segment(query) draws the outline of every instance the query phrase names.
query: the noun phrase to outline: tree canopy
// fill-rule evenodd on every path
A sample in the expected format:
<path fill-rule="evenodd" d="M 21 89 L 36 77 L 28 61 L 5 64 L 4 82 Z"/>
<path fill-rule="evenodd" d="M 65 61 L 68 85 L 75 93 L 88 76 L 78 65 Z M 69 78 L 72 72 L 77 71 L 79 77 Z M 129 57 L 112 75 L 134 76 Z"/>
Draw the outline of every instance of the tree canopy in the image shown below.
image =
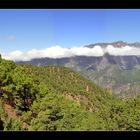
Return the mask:
<path fill-rule="evenodd" d="M 56 66 L 38 67 L 30 65 L 16 64 L 11 61 L 2 59 L 0 55 L 0 128 L 4 130 L 140 130 L 140 96 L 128 101 L 123 101 L 112 95 L 109 91 L 98 86 L 92 82 L 83 77 L 79 74 L 70 69 L 60 66 Z"/>

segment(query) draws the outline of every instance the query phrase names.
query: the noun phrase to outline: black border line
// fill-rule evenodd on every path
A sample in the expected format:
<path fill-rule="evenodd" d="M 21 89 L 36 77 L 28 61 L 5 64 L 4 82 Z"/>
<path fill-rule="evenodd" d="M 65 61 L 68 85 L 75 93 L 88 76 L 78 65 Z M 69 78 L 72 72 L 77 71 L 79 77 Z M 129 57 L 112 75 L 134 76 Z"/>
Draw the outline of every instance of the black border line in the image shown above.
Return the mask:
<path fill-rule="evenodd" d="M 26 8 L 29 9 L 61 9 L 59 8 L 68 9 L 74 8 L 75 9 L 92 8 L 96 9 L 101 8 L 106 9 L 110 8 L 109 9 L 119 8 L 124 9 L 136 8 L 140 8 L 140 1 L 138 0 L 0 0 L 0 8 L 3 9 L 12 9 L 14 8 L 19 9 L 23 8 L 22 9 Z"/>
<path fill-rule="evenodd" d="M 51 131 L 25 131 L 27 132 L 21 131 L 16 132 L 8 131 L 6 132 L 0 132 L 0 139 L 3 140 L 106 140 L 104 139 L 111 140 L 129 140 L 127 139 L 135 140 L 139 139 L 140 135 L 140 132 L 138 131 L 133 132 L 127 131 L 120 132 L 118 131 L 55 131 L 57 132 Z"/>

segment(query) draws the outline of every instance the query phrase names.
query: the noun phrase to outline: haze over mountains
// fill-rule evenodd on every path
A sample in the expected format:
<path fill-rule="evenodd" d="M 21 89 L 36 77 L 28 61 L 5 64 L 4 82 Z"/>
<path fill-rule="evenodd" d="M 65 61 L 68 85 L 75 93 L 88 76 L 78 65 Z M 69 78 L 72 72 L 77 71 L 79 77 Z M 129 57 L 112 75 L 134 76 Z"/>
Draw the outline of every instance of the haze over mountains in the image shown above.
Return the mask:
<path fill-rule="evenodd" d="M 95 82 L 99 85 L 109 89 L 113 90 L 113 92 L 119 96 L 124 98 L 128 98 L 134 96 L 140 92 L 139 81 L 140 83 L 140 43 L 129 43 L 121 41 L 117 41 L 119 42 L 107 43 L 102 43 L 92 44 L 79 48 L 72 48 L 70 49 L 57 47 L 56 51 L 52 51 L 55 50 L 55 46 L 54 48 L 48 48 L 49 49 L 44 52 L 44 57 L 46 53 L 46 56 L 46 57 L 41 58 L 37 57 L 28 61 L 19 61 L 16 63 L 26 63 L 35 65 L 39 66 L 56 65 L 61 65 L 66 67 L 71 68 L 79 72 L 89 79 Z M 36 51 L 34 51 L 34 55 L 35 57 L 36 53 L 41 54 Z M 71 51 L 72 52 L 71 55 L 69 55 Z M 51 55 L 49 55 L 50 52 Z M 49 57 L 47 57 L 48 54 Z M 42 52 L 43 54 L 43 49 Z M 53 56 L 52 58 L 50 57 Z"/>

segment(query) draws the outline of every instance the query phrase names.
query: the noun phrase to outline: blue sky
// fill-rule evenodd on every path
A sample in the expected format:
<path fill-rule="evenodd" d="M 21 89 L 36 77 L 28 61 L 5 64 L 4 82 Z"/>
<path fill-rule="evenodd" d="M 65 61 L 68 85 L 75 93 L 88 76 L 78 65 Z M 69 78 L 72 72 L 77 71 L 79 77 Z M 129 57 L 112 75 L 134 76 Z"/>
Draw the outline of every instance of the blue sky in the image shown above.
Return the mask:
<path fill-rule="evenodd" d="M 58 45 L 65 47 L 81 46 L 99 42 L 111 42 L 121 40 L 129 42 L 140 42 L 140 10 L 82 10 L 77 10 L 0 10 L 0 52 L 7 53 L 16 50 L 26 51 L 30 50 L 34 48 L 38 49 L 42 49 L 48 47 Z"/>

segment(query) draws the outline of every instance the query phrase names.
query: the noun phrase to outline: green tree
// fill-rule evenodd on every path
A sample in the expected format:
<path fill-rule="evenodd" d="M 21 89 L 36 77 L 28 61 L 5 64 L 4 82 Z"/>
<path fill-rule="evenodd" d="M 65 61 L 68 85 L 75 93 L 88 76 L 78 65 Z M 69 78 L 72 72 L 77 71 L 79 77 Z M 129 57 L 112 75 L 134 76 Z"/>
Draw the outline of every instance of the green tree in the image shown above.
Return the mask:
<path fill-rule="evenodd" d="M 10 131 L 15 130 L 15 131 L 19 130 L 23 130 L 22 127 L 22 123 L 18 120 L 10 118 L 9 118 L 5 121 L 4 125 L 4 129 L 5 131 L 10 130 Z"/>

